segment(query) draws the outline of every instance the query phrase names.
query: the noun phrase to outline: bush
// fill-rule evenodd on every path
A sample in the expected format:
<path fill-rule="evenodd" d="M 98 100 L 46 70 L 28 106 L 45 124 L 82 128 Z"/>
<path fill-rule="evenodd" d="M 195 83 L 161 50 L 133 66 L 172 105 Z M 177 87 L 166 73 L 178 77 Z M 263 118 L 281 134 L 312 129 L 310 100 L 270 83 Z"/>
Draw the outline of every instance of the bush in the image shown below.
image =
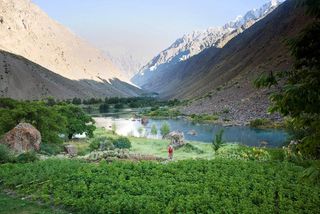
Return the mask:
<path fill-rule="evenodd" d="M 252 121 L 250 121 L 250 126 L 254 128 L 265 128 L 270 126 L 271 125 L 271 121 L 267 119 L 263 118 L 259 119 L 259 118 Z"/>
<path fill-rule="evenodd" d="M 223 129 L 219 131 L 218 131 L 215 136 L 215 138 L 212 142 L 212 144 L 214 151 L 218 151 L 220 147 L 221 148 L 225 143 L 226 142 L 222 140 L 223 135 L 224 131 Z"/>
<path fill-rule="evenodd" d="M 6 145 L 0 144 L 0 164 L 3 163 L 5 163 L 12 162 L 12 161 L 14 158 L 12 153 L 8 147 Z"/>
<path fill-rule="evenodd" d="M 127 149 L 131 148 L 131 143 L 129 139 L 125 137 L 120 137 L 118 138 L 113 140 L 113 144 L 115 148 L 123 149 Z"/>
<path fill-rule="evenodd" d="M 89 146 L 90 150 L 90 151 L 101 150 L 106 150 L 113 149 L 116 147 L 113 144 L 113 140 L 111 138 L 103 137 L 96 137 L 98 138 L 94 138 L 91 142 Z"/>
<path fill-rule="evenodd" d="M 184 145 L 182 149 L 183 151 L 189 153 L 194 152 L 198 154 L 203 154 L 204 152 L 204 151 L 193 145 L 189 143 L 188 143 Z"/>
<path fill-rule="evenodd" d="M 105 103 L 104 103 L 100 105 L 99 108 L 100 113 L 105 113 L 109 112 L 109 105 Z"/>
<path fill-rule="evenodd" d="M 118 103 L 114 105 L 115 110 L 116 109 L 120 109 L 124 108 L 124 105 L 122 103 Z"/>
<path fill-rule="evenodd" d="M 63 152 L 63 148 L 62 144 L 55 144 L 51 143 L 47 143 L 45 144 L 41 144 L 40 147 L 40 153 L 47 155 L 55 155 L 60 153 Z"/>
<path fill-rule="evenodd" d="M 36 154 L 35 152 L 25 152 L 27 153 L 23 153 L 17 156 L 16 161 L 16 162 L 21 163 L 25 163 L 34 162 L 38 160 L 39 160 L 39 159 Z"/>
<path fill-rule="evenodd" d="M 163 123 L 161 128 L 160 131 L 163 138 L 166 138 L 164 137 L 170 133 L 170 127 L 168 123 L 166 122 L 164 123 Z"/>

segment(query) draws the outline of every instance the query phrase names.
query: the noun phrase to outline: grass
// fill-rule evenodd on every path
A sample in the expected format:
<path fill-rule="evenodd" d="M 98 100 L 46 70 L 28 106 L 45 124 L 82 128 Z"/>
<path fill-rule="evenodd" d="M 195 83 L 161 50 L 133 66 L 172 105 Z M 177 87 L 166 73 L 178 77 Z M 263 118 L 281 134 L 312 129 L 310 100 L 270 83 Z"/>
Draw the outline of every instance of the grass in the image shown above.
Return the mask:
<path fill-rule="evenodd" d="M 166 158 L 168 157 L 167 148 L 170 141 L 165 139 L 152 139 L 132 137 L 128 137 L 131 142 L 132 148 L 129 150 L 133 153 L 137 153 L 145 155 L 153 155 L 159 157 Z M 198 142 L 187 142 L 194 147 L 187 150 L 183 148 L 175 150 L 174 155 L 174 160 L 193 159 L 199 158 L 204 159 L 211 159 L 213 155 L 213 151 L 211 145 L 211 144 L 202 143 Z M 110 132 L 100 128 L 95 131 L 95 137 L 99 137 L 102 136 L 114 138 L 119 137 Z M 199 150 L 203 152 L 201 154 Z"/>
<path fill-rule="evenodd" d="M 56 210 L 52 210 L 52 209 L 46 206 L 42 206 L 33 202 L 31 202 L 13 197 L 14 196 L 9 196 L 3 193 L 0 193 L 0 214 L 63 214 L 67 212 L 65 212 Z"/>
<path fill-rule="evenodd" d="M 228 143 L 224 144 L 218 151 L 214 151 L 211 143 L 193 142 L 187 141 L 187 145 L 174 151 L 174 160 L 199 159 L 208 159 L 221 158 L 234 159 L 249 160 L 253 159 L 260 160 L 262 159 L 267 160 L 272 160 L 283 161 L 285 157 L 284 150 L 280 148 L 256 148 L 257 150 L 253 147 L 249 147 L 244 145 Z M 130 153 L 146 155 L 150 155 L 162 158 L 167 158 L 168 156 L 167 149 L 170 141 L 166 139 L 152 139 L 132 137 L 128 137 L 131 143 Z M 84 155 L 90 152 L 89 146 L 92 139 L 85 141 L 71 141 L 67 143 L 74 144 L 78 149 L 80 155 Z M 102 128 L 97 128 L 94 133 L 95 138 L 105 137 L 114 138 L 118 138 L 119 136 L 113 133 Z M 251 157 L 255 155 L 258 157 Z"/>
<path fill-rule="evenodd" d="M 278 122 L 272 121 L 269 119 L 263 118 L 260 118 L 250 121 L 250 127 L 262 129 L 282 129 L 286 128 L 285 123 L 283 122 Z"/>

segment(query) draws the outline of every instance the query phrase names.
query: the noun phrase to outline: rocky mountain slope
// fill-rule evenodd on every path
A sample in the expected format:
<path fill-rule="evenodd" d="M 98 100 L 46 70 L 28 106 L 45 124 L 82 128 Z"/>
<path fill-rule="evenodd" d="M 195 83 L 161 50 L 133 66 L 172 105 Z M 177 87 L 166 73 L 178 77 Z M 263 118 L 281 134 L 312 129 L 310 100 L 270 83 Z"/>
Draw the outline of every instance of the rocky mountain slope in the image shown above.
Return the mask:
<path fill-rule="evenodd" d="M 112 96 L 135 95 L 138 89 L 133 90 L 136 92 L 126 91 L 128 79 L 122 75 L 118 68 L 98 50 L 79 38 L 67 29 L 50 18 L 39 8 L 29 0 L 0 0 L 0 50 L 21 56 L 41 66 L 34 66 L 34 69 L 41 68 L 38 72 L 43 71 L 42 67 L 63 77 L 76 81 L 85 81 L 92 83 L 92 90 L 98 90 L 100 84 L 108 83 L 107 88 L 112 84 L 112 80 L 123 81 L 123 88 L 120 83 L 112 87 L 117 89 Z M 15 91 L 22 90 L 18 93 L 24 93 L 21 88 L 13 88 L 16 86 L 10 84 L 5 86 L 2 79 L 1 86 L 8 89 L 7 95 L 17 94 L 11 90 Z M 31 71 L 30 69 L 21 67 L 24 64 L 19 62 L 19 70 Z M 31 82 L 36 85 L 27 86 L 33 88 L 38 84 L 46 82 L 45 80 L 38 82 Z M 55 89 L 51 87 L 49 95 L 56 95 Z M 87 92 L 78 92 L 71 95 L 79 96 Z M 109 94 L 102 89 L 98 94 Z M 15 63 L 11 59 L 5 64 Z M 43 74 L 37 74 L 37 78 L 43 77 Z M 52 86 L 46 85 L 45 87 L 49 88 Z M 24 82 L 26 85 L 32 83 Z M 62 94 L 64 90 L 59 90 Z M 15 68 L 14 64 L 10 67 Z M 23 95 L 29 96 L 27 93 Z M 38 96 L 43 96 L 39 93 Z"/>
<path fill-rule="evenodd" d="M 107 81 L 83 80 L 71 80 L 55 73 L 23 57 L 12 54 L 4 51 L 0 51 L 0 97 L 9 97 L 17 99 L 24 99 L 31 100 L 45 98 L 51 96 L 60 99 L 67 99 L 76 97 L 85 98 L 115 96 L 136 96 L 142 93 L 141 90 L 125 82 L 115 79 Z"/>
<path fill-rule="evenodd" d="M 204 31 L 195 31 L 190 34 L 185 35 L 181 38 L 178 39 L 168 48 L 155 57 L 146 65 L 132 78 L 132 82 L 148 90 L 154 90 L 150 82 L 151 81 L 158 78 L 169 69 L 170 69 L 180 62 L 184 61 L 195 55 L 196 55 L 211 47 L 221 48 L 234 37 L 242 32 L 267 15 L 280 5 L 280 1 L 276 0 L 273 0 L 266 4 L 265 4 L 260 8 L 251 10 L 243 16 L 238 16 L 235 20 L 228 23 L 221 27 L 210 28 Z"/>
<path fill-rule="evenodd" d="M 271 13 L 231 40 L 222 48 L 214 47 L 207 49 L 199 54 L 194 56 L 187 60 L 179 63 L 170 69 L 168 69 L 157 79 L 148 83 L 155 91 L 159 92 L 162 97 L 173 98 L 190 99 L 191 101 L 188 106 L 184 107 L 182 111 L 187 114 L 198 113 L 218 113 L 223 115 L 227 119 L 243 123 L 259 117 L 271 117 L 267 113 L 269 89 L 259 90 L 253 87 L 253 82 L 261 73 L 289 69 L 292 64 L 290 54 L 285 42 L 286 39 L 295 37 L 312 20 L 306 16 L 303 8 L 296 8 L 296 0 L 287 0 Z"/>

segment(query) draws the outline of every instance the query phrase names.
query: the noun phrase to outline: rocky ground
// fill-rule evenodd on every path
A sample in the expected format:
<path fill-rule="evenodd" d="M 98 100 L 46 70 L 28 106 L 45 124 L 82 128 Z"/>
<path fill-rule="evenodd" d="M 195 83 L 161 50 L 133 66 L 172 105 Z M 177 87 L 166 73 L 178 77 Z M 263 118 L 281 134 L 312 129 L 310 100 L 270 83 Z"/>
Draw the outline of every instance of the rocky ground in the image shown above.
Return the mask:
<path fill-rule="evenodd" d="M 262 118 L 266 118 L 277 121 L 281 120 L 280 114 L 272 114 L 268 113 L 268 107 L 270 106 L 270 102 L 268 98 L 272 92 L 271 90 L 267 89 L 259 89 L 253 88 L 252 81 L 246 80 L 248 81 L 234 82 L 215 90 L 199 98 L 190 101 L 187 105 L 180 108 L 181 112 L 188 115 L 195 114 L 218 114 L 220 117 L 219 122 L 226 124 L 244 125 L 255 119 Z"/>

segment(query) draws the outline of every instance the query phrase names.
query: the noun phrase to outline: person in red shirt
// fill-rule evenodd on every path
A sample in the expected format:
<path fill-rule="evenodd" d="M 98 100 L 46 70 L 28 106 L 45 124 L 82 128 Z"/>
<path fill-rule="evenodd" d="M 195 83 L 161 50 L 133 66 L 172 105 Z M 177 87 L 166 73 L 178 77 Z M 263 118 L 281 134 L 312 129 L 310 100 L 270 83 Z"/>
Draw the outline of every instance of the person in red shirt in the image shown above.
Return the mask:
<path fill-rule="evenodd" d="M 173 158 L 173 146 L 170 144 L 168 148 L 168 154 L 169 160 L 172 160 Z"/>

